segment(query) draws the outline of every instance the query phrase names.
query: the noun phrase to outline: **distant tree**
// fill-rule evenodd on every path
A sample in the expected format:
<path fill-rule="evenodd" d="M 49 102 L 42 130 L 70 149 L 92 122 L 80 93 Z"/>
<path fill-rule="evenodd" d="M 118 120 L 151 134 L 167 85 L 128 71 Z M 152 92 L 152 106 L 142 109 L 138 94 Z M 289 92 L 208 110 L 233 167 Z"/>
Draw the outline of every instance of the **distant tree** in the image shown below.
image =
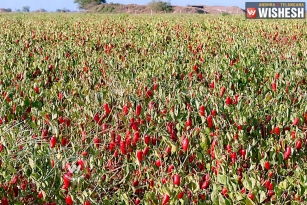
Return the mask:
<path fill-rule="evenodd" d="M 22 7 L 22 12 L 30 12 L 30 7 L 29 6 L 26 6 Z"/>
<path fill-rule="evenodd" d="M 167 2 L 160 0 L 152 0 L 152 1 L 148 3 L 148 6 L 153 10 L 157 12 L 162 11 L 164 11 L 169 12 L 173 10 L 173 9 L 170 2 L 169 1 Z"/>
<path fill-rule="evenodd" d="M 62 12 L 71 12 L 69 9 L 64 8 L 63 7 Z"/>
<path fill-rule="evenodd" d="M 56 9 L 56 12 L 64 12 L 62 13 L 68 12 L 72 12 L 68 9 L 65 8 L 61 9 Z"/>
<path fill-rule="evenodd" d="M 21 10 L 20 9 L 16 9 L 16 12 L 21 12 Z"/>
<path fill-rule="evenodd" d="M 98 5 L 102 3 L 106 3 L 106 0 L 74 0 L 74 4 L 75 3 L 79 5 L 79 9 L 89 9 L 91 7 Z"/>
<path fill-rule="evenodd" d="M 12 12 L 12 10 L 10 8 L 6 9 L 4 8 L 0 8 L 0 12 Z"/>
<path fill-rule="evenodd" d="M 56 12 L 72 12 L 68 9 L 64 8 L 62 9 L 57 9 Z"/>
<path fill-rule="evenodd" d="M 42 8 L 37 11 L 39 12 L 46 12 L 48 11 Z"/>

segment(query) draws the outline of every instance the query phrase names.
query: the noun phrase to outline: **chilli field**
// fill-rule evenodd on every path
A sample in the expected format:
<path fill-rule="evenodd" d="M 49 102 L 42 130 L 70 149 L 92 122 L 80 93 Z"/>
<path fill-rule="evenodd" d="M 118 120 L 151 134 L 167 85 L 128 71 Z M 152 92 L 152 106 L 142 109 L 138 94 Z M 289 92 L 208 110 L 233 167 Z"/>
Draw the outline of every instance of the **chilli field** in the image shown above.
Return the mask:
<path fill-rule="evenodd" d="M 110 15 L 78 14 L 0 14 L 0 205 L 42 204 L 46 205 L 135 204 L 150 205 L 183 204 L 227 204 L 306 204 L 307 185 L 307 25 L 305 20 L 245 20 L 243 16 L 199 15 Z"/>

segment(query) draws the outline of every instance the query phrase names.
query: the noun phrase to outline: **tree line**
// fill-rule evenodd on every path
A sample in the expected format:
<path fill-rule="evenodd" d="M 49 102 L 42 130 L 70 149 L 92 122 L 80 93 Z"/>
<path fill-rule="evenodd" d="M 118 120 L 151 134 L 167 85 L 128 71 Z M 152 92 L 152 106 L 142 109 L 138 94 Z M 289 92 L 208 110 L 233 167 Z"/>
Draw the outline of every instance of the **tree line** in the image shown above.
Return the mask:
<path fill-rule="evenodd" d="M 172 7 L 170 2 L 168 1 L 157 0 L 153 0 L 149 2 L 148 5 L 153 11 L 164 11 L 168 12 L 172 11 Z M 106 3 L 106 0 L 74 0 L 74 3 L 78 4 L 79 8 L 79 9 L 83 9 L 86 10 L 93 7 L 103 3 Z"/>
<path fill-rule="evenodd" d="M 170 2 L 169 1 L 155 0 L 151 0 L 148 4 L 149 7 L 154 11 L 163 11 L 168 12 L 172 11 L 172 7 Z M 78 4 L 78 8 L 82 10 L 87 10 L 95 6 L 99 5 L 103 3 L 106 3 L 106 0 L 74 0 L 74 3 Z M 19 9 L 16 10 L 16 12 L 30 12 L 30 7 L 28 6 L 23 6 L 21 10 Z M 12 9 L 8 8 L 9 9 L 0 8 L 0 11 L 5 12 L 12 12 Z M 66 9 L 57 9 L 56 12 L 70 12 L 70 10 Z M 37 10 L 37 12 L 47 12 L 47 10 L 46 10 L 42 8 L 42 9 Z"/>
<path fill-rule="evenodd" d="M 24 13 L 30 12 L 30 8 L 29 6 L 26 6 L 22 7 L 22 9 L 16 9 L 15 12 L 26 12 Z M 0 12 L 12 12 L 14 11 L 10 8 L 0 8 Z M 56 12 L 72 12 L 68 9 L 62 8 L 64 9 L 56 9 Z M 42 8 L 39 9 L 34 12 L 49 12 L 46 9 Z"/>

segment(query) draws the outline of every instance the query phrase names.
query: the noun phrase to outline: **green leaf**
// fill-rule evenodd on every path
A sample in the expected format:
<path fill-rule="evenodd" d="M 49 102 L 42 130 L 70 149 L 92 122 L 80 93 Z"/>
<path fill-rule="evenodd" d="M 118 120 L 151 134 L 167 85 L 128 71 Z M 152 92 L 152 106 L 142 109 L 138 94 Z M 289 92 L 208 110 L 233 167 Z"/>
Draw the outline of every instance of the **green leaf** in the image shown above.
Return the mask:
<path fill-rule="evenodd" d="M 248 197 L 246 197 L 246 201 L 245 204 L 248 205 L 255 205 L 255 203 Z"/>
<path fill-rule="evenodd" d="M 108 199 L 104 199 L 104 203 L 102 204 L 110 205 L 110 201 Z"/>
<path fill-rule="evenodd" d="M 237 191 L 237 181 L 235 180 L 229 180 L 231 181 L 227 181 L 229 182 L 229 186 L 228 186 L 230 191 Z"/>
<path fill-rule="evenodd" d="M 203 154 L 199 152 L 197 152 L 197 158 L 202 161 L 203 159 Z"/>
<path fill-rule="evenodd" d="M 216 191 L 217 190 L 213 190 L 211 194 L 211 200 L 213 203 L 214 204 L 219 204 L 218 201 L 218 195 Z"/>
<path fill-rule="evenodd" d="M 241 193 L 236 193 L 238 192 L 235 193 L 236 199 L 236 200 L 240 201 L 244 199 Z"/>
<path fill-rule="evenodd" d="M 225 204 L 228 205 L 229 205 L 233 204 L 230 199 L 226 198 L 225 200 Z"/>
<path fill-rule="evenodd" d="M 7 167 L 9 171 L 10 171 L 14 174 L 17 172 L 13 167 L 10 162 L 8 166 L 9 167 Z"/>
<path fill-rule="evenodd" d="M 203 153 L 205 153 L 208 148 L 207 143 L 206 142 L 202 142 L 201 141 L 200 146 L 202 149 Z"/>
<path fill-rule="evenodd" d="M 95 93 L 95 98 L 94 96 L 95 99 L 96 104 L 97 103 L 101 102 L 101 98 L 100 93 Z"/>
<path fill-rule="evenodd" d="M 265 191 L 260 190 L 259 192 L 260 196 L 260 201 L 259 202 L 261 203 L 265 201 L 267 197 L 267 195 Z"/>
<path fill-rule="evenodd" d="M 278 186 L 280 188 L 283 190 L 286 190 L 287 188 L 287 183 L 285 179 L 284 181 L 280 182 Z"/>
<path fill-rule="evenodd" d="M 31 103 L 28 97 L 27 96 L 24 102 L 24 106 L 27 107 L 31 104 Z"/>
<path fill-rule="evenodd" d="M 301 185 L 300 186 L 300 195 L 303 196 L 305 195 L 306 190 L 305 186 Z"/>
<path fill-rule="evenodd" d="M 43 195 L 43 199 L 47 198 L 46 197 L 46 195 L 45 191 L 41 190 L 41 191 Z"/>
<path fill-rule="evenodd" d="M 86 98 L 85 98 L 87 103 L 90 103 L 90 96 L 88 95 L 87 94 Z"/>
<path fill-rule="evenodd" d="M 252 190 L 254 189 L 256 184 L 256 180 L 253 178 L 250 179 L 251 182 Z"/>
<path fill-rule="evenodd" d="M 174 113 L 171 109 L 171 111 L 169 113 L 172 119 L 175 120 Z"/>
<path fill-rule="evenodd" d="M 176 153 L 178 149 L 179 148 L 175 145 L 172 145 L 171 151 L 172 153 Z"/>
<path fill-rule="evenodd" d="M 219 205 L 225 205 L 226 203 L 225 202 L 225 198 L 223 196 L 219 195 L 218 199 L 219 197 Z"/>
<path fill-rule="evenodd" d="M 210 128 L 206 127 L 205 128 L 204 130 L 205 134 L 209 135 L 207 134 L 210 134 L 211 130 L 210 132 Z"/>
<path fill-rule="evenodd" d="M 252 185 L 251 181 L 250 181 L 248 176 L 245 174 L 243 175 L 245 176 L 244 179 L 242 181 L 244 187 L 249 190 L 252 190 Z"/>
<path fill-rule="evenodd" d="M 32 158 L 29 158 L 29 164 L 32 169 L 34 169 L 35 165 L 35 164 Z"/>
<path fill-rule="evenodd" d="M 50 119 L 54 120 L 57 119 L 57 113 L 55 112 L 52 113 L 52 118 Z"/>
<path fill-rule="evenodd" d="M 220 175 L 220 173 L 217 177 L 217 181 L 222 184 L 225 185 L 227 182 L 227 176 L 225 175 Z"/>
<path fill-rule="evenodd" d="M 122 195 L 122 197 L 125 203 L 128 204 L 129 204 L 129 199 L 126 193 Z"/>

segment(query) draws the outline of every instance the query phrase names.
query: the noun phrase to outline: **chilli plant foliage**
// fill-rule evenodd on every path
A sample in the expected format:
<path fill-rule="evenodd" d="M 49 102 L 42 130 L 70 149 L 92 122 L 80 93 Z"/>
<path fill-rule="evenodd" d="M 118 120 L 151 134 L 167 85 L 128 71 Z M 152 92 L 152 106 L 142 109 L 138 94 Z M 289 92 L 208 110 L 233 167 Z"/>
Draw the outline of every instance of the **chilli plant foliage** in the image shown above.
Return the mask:
<path fill-rule="evenodd" d="M 14 204 L 164 204 L 306 204 L 307 185 L 306 142 L 307 122 L 306 47 L 306 22 L 297 20 L 249 21 L 240 16 L 202 15 L 171 16 L 68 14 L 43 14 L 45 15 L 2 14 L 0 20 L 0 193 L 1 205 Z"/>

